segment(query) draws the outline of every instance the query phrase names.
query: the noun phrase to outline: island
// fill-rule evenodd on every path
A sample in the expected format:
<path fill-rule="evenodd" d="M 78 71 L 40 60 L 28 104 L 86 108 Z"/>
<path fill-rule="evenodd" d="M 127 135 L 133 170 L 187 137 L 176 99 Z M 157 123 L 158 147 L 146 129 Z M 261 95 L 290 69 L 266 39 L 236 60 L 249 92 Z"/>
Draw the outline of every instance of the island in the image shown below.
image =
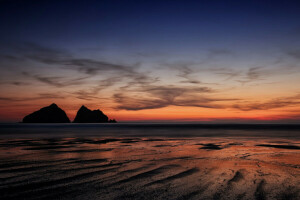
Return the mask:
<path fill-rule="evenodd" d="M 83 105 L 78 111 L 76 116 L 73 122 L 76 123 L 116 123 L 116 120 L 114 119 L 109 119 L 107 115 L 106 115 L 100 110 L 99 109 L 95 110 L 91 110 L 86 107 Z"/>
<path fill-rule="evenodd" d="M 70 123 L 70 121 L 64 110 L 63 110 L 60 108 L 54 103 L 49 106 L 41 108 L 41 109 L 30 114 L 24 117 L 22 121 L 24 123 Z"/>
<path fill-rule="evenodd" d="M 69 123 L 71 122 L 65 112 L 65 111 L 60 108 L 54 103 L 49 106 L 41 108 L 41 109 L 30 114 L 24 117 L 22 121 L 24 123 Z M 114 119 L 109 119 L 107 115 L 106 115 L 99 109 L 95 110 L 91 110 L 86 107 L 83 105 L 78 111 L 74 120 L 73 123 L 114 123 L 118 122 Z"/>

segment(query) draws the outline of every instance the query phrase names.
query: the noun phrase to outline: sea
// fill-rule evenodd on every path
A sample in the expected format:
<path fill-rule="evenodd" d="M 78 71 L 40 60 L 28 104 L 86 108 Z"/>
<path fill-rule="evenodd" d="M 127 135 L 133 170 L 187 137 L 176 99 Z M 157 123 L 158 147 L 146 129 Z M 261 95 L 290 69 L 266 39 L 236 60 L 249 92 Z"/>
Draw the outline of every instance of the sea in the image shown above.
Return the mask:
<path fill-rule="evenodd" d="M 159 136 L 166 137 L 252 137 L 291 138 L 300 139 L 300 124 L 222 124 L 206 124 L 184 123 L 134 123 L 88 124 L 65 123 L 59 124 L 35 124 L 13 123 L 4 123 L 0 125 L 0 137 L 22 138 L 31 137 L 73 137 L 115 136 L 122 136 L 126 137 L 133 136 L 151 136 L 155 137 Z"/>
<path fill-rule="evenodd" d="M 300 125 L 272 124 L 206 124 L 184 123 L 174 124 L 164 123 L 133 123 L 99 124 L 36 124 L 8 123 L 0 125 L 0 199 L 7 200 L 31 199 L 48 200 L 58 199 L 65 200 L 88 200 L 93 199 L 100 200 L 171 199 L 185 200 L 189 199 L 224 200 L 238 199 L 251 200 L 300 200 Z"/>

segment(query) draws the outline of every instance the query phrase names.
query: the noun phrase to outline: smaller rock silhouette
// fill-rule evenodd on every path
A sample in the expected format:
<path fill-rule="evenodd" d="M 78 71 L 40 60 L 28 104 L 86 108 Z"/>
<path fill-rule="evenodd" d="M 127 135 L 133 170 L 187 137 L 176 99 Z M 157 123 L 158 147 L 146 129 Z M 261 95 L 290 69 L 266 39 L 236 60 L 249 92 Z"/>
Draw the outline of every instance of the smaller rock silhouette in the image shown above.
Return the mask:
<path fill-rule="evenodd" d="M 76 123 L 105 123 L 112 122 L 110 123 L 117 122 L 114 120 L 109 120 L 109 119 L 102 111 L 98 109 L 93 111 L 87 108 L 83 105 L 78 111 L 76 116 L 73 122 Z"/>
<path fill-rule="evenodd" d="M 45 107 L 44 107 L 39 110 L 32 113 L 28 115 L 23 118 L 23 123 L 70 123 L 70 121 L 65 112 L 55 104 L 54 103 L 49 106 Z"/>
<path fill-rule="evenodd" d="M 111 119 L 107 122 L 112 123 L 116 123 L 118 122 L 114 119 Z"/>

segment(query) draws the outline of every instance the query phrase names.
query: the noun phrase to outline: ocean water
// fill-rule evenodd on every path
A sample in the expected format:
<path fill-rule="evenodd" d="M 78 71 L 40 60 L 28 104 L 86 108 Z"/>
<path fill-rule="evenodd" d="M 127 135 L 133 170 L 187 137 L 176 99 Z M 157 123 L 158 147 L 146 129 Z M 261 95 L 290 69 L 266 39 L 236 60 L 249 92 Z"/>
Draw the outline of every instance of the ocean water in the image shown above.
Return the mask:
<path fill-rule="evenodd" d="M 218 200 L 243 199 L 247 200 L 300 199 L 300 127 L 296 125 L 260 125 L 204 124 L 61 124 L 0 124 L 0 199 L 70 199 L 74 200 L 97 199 L 101 200 L 106 199 L 199 199 Z"/>
<path fill-rule="evenodd" d="M 66 124 L 29 124 L 16 123 L 12 124 L 0 124 L 0 137 L 58 137 L 65 137 L 72 136 L 76 137 L 109 136 L 147 136 L 178 137 L 258 137 L 291 138 L 300 139 L 300 125 L 262 124 L 162 124 L 140 123 L 127 123 L 105 124 L 72 124 L 74 123 Z"/>

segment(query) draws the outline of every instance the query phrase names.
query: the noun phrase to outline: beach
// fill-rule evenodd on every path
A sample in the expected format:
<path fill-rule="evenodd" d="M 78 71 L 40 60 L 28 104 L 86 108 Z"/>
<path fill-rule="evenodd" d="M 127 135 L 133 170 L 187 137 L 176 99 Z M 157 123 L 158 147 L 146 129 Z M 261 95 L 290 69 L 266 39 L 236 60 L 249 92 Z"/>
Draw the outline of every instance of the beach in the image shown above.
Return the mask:
<path fill-rule="evenodd" d="M 144 136 L 141 132 L 140 136 L 108 136 L 104 134 L 89 136 L 64 137 L 63 133 L 58 137 L 48 137 L 26 136 L 22 138 L 2 137 L 0 141 L 0 184 L 1 199 L 300 199 L 300 142 L 298 138 L 276 138 L 268 136 L 258 137 L 241 136 L 207 137 L 200 136 L 174 137 Z"/>

